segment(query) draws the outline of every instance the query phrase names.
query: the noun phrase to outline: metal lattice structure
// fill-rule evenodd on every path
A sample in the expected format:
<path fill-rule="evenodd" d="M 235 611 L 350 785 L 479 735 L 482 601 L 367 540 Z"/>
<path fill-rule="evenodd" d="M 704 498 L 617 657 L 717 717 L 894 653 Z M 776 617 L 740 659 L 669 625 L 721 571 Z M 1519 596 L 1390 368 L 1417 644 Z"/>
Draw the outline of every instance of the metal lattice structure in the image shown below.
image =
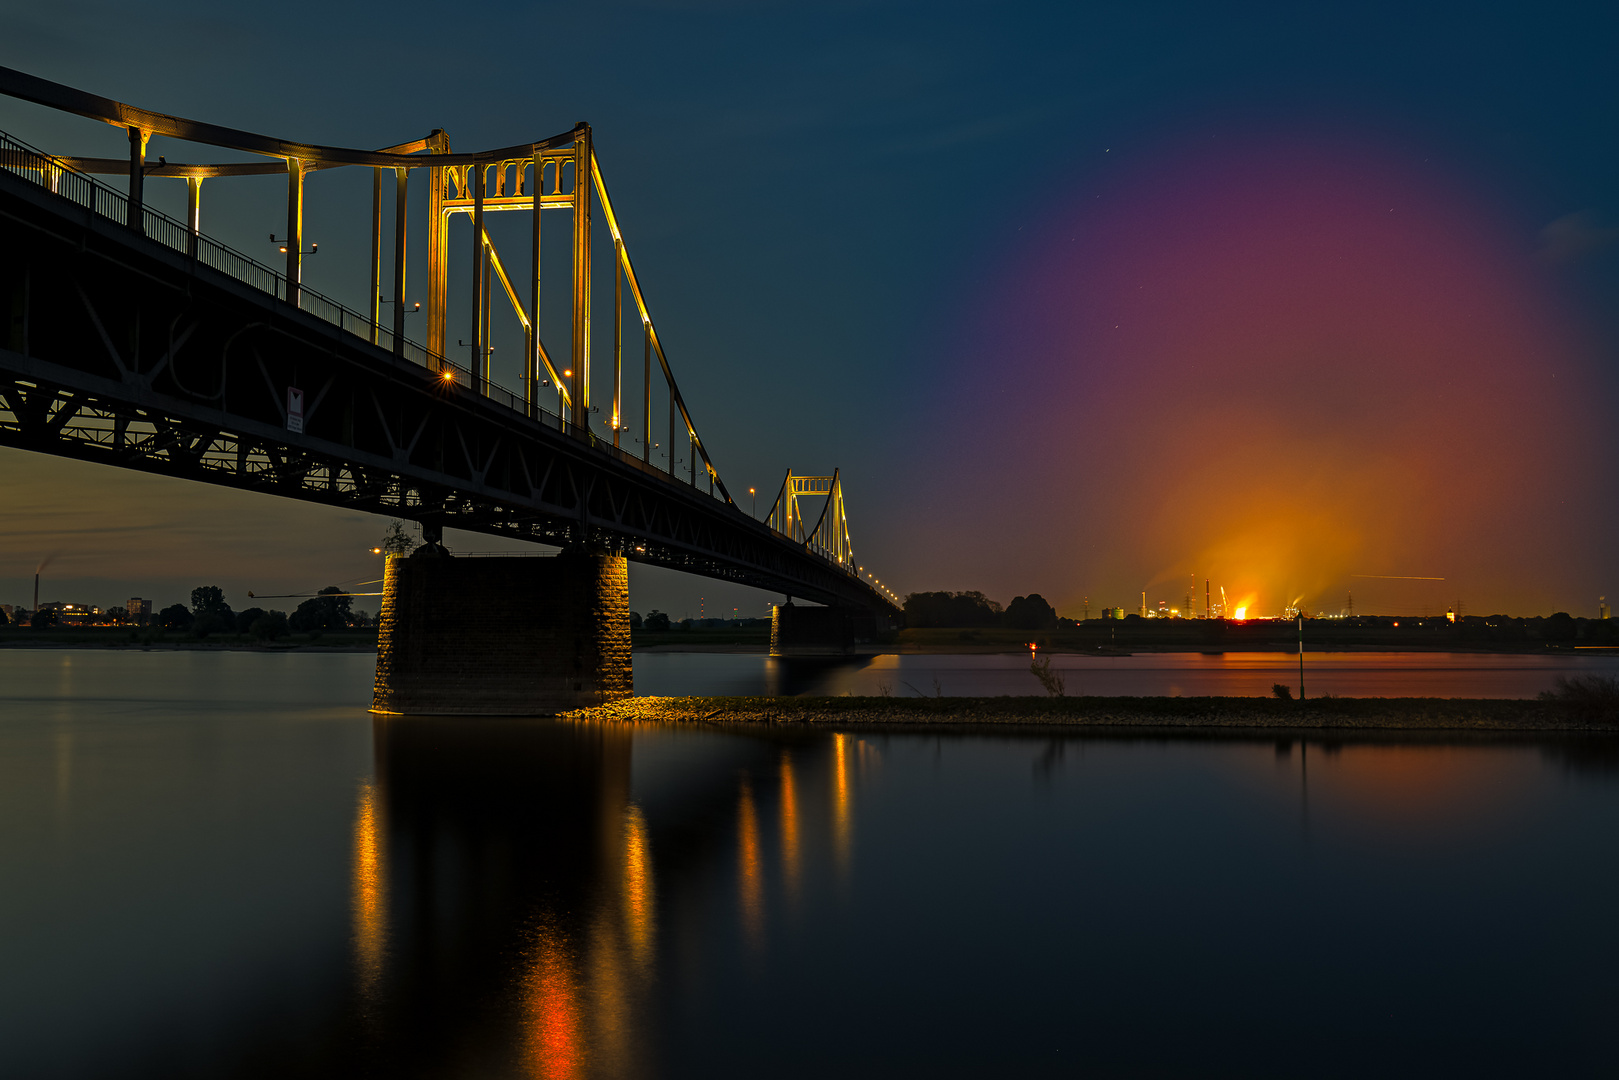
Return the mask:
<path fill-rule="evenodd" d="M 633 266 L 585 124 L 535 143 L 476 153 L 451 154 L 444 132 L 378 151 L 312 146 L 146 111 L 0 67 L 0 92 L 128 128 L 130 160 L 53 157 L 0 133 L 0 301 L 9 297 L 10 321 L 0 328 L 0 444 L 416 519 L 430 537 L 448 526 L 596 550 L 831 603 L 892 610 L 889 600 L 859 578 L 843 531 L 816 529 L 800 541 L 758 522 L 733 504 L 681 395 Z M 314 171 L 345 166 L 373 169 L 370 311 L 354 312 L 302 283 L 304 179 Z M 591 215 L 598 205 L 613 242 L 616 314 L 622 316 L 626 288 L 643 330 L 640 454 L 624 446 L 623 317 L 614 320 L 611 411 L 599 420 L 591 403 Z M 200 230 L 200 188 L 210 178 L 283 172 L 288 178 L 286 265 L 276 269 L 218 242 Z M 570 364 L 561 371 L 538 330 L 541 217 L 552 210 L 572 213 Z M 404 337 L 407 186 L 412 171 L 425 169 L 429 183 L 427 345 Z M 449 219 L 471 214 L 472 345 L 465 365 L 444 355 L 450 275 Z M 527 352 L 520 391 L 493 382 L 488 347 L 493 289 L 499 286 L 523 328 Z M 527 209 L 533 215 L 532 273 L 521 288 L 483 226 L 486 213 Z M 281 161 L 202 165 L 147 162 L 146 145 L 154 134 L 263 155 Z M 143 183 L 152 176 L 186 180 L 189 212 L 183 223 L 144 204 Z M 382 320 L 384 174 L 395 176 L 392 326 Z M 670 405 L 667 466 L 652 461 L 654 384 Z M 127 174 L 127 193 L 93 179 L 94 172 Z M 688 448 L 689 470 L 678 469 L 680 444 Z"/>
<path fill-rule="evenodd" d="M 772 529 L 809 550 L 857 574 L 861 571 L 854 559 L 839 471 L 828 477 L 795 476 L 789 468 L 767 520 Z M 814 526 L 805 530 L 806 518 L 800 500 L 805 497 L 824 499 Z"/>

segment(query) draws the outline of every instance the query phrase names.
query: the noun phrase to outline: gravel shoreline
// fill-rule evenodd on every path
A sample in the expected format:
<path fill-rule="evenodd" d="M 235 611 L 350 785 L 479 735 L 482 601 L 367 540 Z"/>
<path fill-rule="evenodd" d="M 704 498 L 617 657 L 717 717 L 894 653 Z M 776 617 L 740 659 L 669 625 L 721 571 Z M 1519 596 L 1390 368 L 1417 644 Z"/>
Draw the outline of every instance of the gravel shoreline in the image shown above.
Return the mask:
<path fill-rule="evenodd" d="M 1561 704 L 1541 700 L 1409 698 L 1324 698 L 1295 703 L 1268 698 L 1203 697 L 925 698 L 790 697 L 639 697 L 563 714 L 568 719 L 616 722 L 854 726 L 897 726 L 970 725 L 1052 727 L 1397 730 L 1422 731 L 1554 731 L 1619 732 L 1612 719 L 1585 718 Z"/>

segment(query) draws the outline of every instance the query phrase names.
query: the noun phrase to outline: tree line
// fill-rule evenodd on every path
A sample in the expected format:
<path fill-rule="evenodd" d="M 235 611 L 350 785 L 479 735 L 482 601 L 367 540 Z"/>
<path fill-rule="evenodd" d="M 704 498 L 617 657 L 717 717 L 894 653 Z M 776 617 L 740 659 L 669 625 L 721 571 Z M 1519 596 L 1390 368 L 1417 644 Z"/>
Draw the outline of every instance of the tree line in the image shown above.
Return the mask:
<path fill-rule="evenodd" d="M 1061 620 L 1051 605 L 1038 593 L 1015 597 L 1005 608 L 979 591 L 908 593 L 903 602 L 907 628 L 942 628 L 1001 627 L 1032 630 L 1055 629 L 1064 623 L 1072 624 L 1072 620 Z"/>
<path fill-rule="evenodd" d="M 192 590 L 190 606 L 175 604 L 161 610 L 156 621 L 162 629 L 189 633 L 201 639 L 216 633 L 247 634 L 261 640 L 274 640 L 292 633 L 306 633 L 353 628 L 373 624 L 369 615 L 352 611 L 352 598 L 337 586 L 328 586 L 313 597 L 305 600 L 291 613 L 254 606 L 239 612 L 234 612 L 218 586 L 200 586 Z"/>

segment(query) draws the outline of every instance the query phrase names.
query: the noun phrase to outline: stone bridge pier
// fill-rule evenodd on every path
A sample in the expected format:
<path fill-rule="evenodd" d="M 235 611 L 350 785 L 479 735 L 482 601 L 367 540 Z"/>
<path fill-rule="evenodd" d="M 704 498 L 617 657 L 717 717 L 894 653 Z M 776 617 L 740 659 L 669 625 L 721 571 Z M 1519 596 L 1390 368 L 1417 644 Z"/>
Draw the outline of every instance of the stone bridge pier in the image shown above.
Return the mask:
<path fill-rule="evenodd" d="M 439 544 L 427 543 L 408 556 L 389 556 L 386 564 L 372 711 L 379 714 L 518 716 L 546 715 L 629 697 L 633 691 L 626 559 L 567 550 L 553 557 L 453 557 Z"/>
<path fill-rule="evenodd" d="M 880 632 L 889 628 L 886 621 L 869 608 L 852 606 L 798 606 L 789 601 L 772 609 L 770 652 L 771 657 L 804 657 L 856 655 L 872 651 Z"/>

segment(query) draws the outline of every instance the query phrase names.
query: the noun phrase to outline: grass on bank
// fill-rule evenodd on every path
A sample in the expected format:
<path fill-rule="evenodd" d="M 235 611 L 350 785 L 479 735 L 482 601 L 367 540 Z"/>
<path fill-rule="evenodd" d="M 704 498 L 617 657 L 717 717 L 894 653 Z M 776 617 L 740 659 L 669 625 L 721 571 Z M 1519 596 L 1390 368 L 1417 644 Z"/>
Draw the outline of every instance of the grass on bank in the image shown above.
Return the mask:
<path fill-rule="evenodd" d="M 1594 723 L 1619 723 L 1619 679 L 1594 674 L 1571 677 L 1558 677 L 1555 689 L 1540 692 L 1539 701 L 1550 703 L 1572 714 Z"/>

